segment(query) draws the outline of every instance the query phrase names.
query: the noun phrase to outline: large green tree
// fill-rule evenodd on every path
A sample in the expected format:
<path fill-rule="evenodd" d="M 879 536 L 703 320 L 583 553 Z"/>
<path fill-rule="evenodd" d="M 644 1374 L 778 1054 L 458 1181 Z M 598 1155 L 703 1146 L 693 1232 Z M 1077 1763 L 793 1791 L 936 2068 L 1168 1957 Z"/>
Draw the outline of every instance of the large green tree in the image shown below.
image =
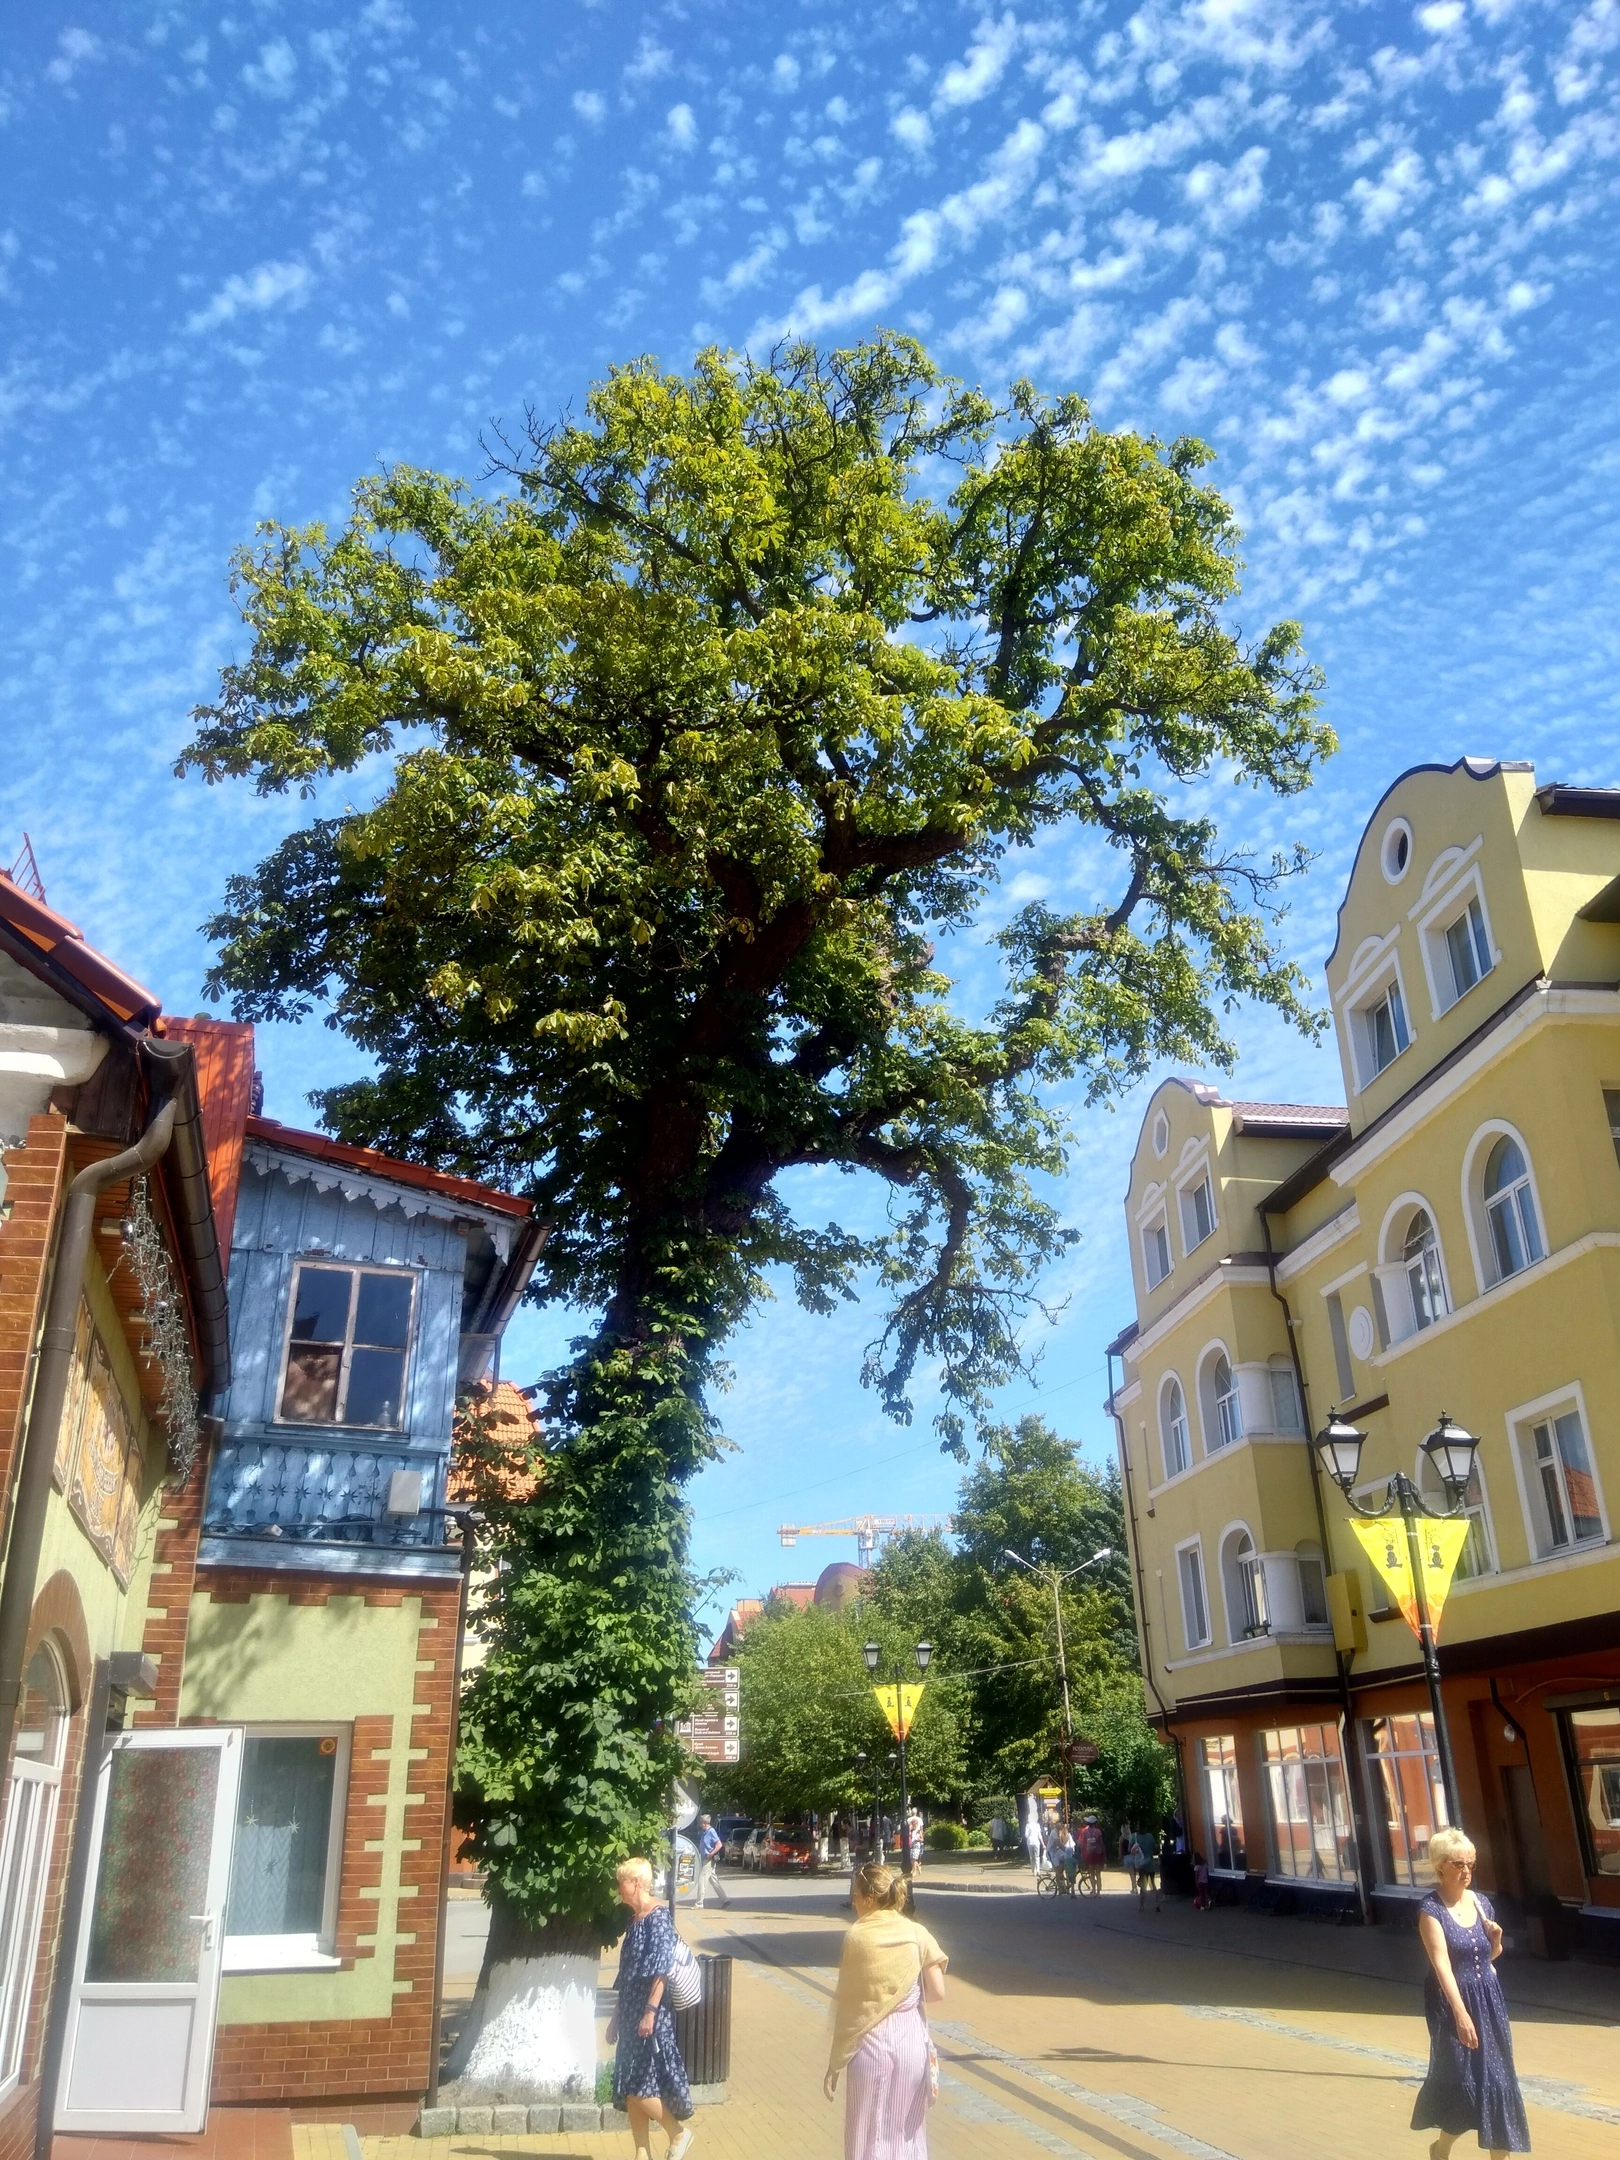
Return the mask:
<path fill-rule="evenodd" d="M 469 1810 L 503 1942 L 611 1933 L 613 1857 L 651 1835 L 676 1750 L 667 1725 L 689 1664 L 681 1484 L 717 1444 L 705 1398 L 716 1350 L 779 1267 L 821 1308 L 876 1273 L 888 1303 L 867 1376 L 902 1418 L 918 1363 L 943 1392 L 951 1446 L 1018 1362 L 1019 1324 L 1067 1230 L 1035 1184 L 1064 1169 L 1064 1131 L 1042 1091 L 1074 1075 L 1101 1098 L 1161 1057 L 1226 1062 L 1221 1011 L 1245 995 L 1313 1024 L 1268 916 L 1288 860 L 1252 861 L 1219 829 L 1213 779 L 1289 796 L 1332 745 L 1292 623 L 1245 642 L 1226 620 L 1238 588 L 1238 532 L 1199 443 L 1096 429 L 1079 397 L 1046 400 L 1021 383 L 1001 407 L 944 379 L 914 341 L 889 335 L 842 354 L 791 345 L 761 364 L 709 351 L 683 376 L 644 361 L 612 371 L 573 423 L 528 429 L 487 491 L 405 468 L 362 481 L 344 530 L 267 528 L 235 565 L 251 646 L 198 717 L 181 769 L 312 793 L 364 768 L 366 803 L 311 822 L 227 890 L 212 986 L 248 1018 L 325 1017 L 373 1060 L 373 1074 L 318 1098 L 335 1133 L 530 1191 L 554 1223 L 537 1290 L 596 1316 L 551 1396 L 549 1472 L 534 1503 L 507 1511 L 488 1658 L 468 1695 Z M 999 924 L 1005 993 L 978 1018 L 963 1012 L 930 942 L 982 921 L 1008 853 L 1054 833 L 1087 843 L 1082 907 L 1025 906 Z M 796 1218 L 778 1181 L 804 1164 L 875 1177 L 893 1196 L 881 1237 Z"/>

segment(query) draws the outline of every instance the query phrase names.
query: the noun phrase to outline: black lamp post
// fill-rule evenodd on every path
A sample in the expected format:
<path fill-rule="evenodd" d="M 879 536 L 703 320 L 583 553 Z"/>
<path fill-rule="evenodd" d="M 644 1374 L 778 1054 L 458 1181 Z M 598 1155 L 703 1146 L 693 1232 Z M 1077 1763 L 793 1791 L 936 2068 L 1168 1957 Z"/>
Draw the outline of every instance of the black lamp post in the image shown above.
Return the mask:
<path fill-rule="evenodd" d="M 909 1820 L 909 1796 L 906 1766 L 906 1732 L 897 1731 L 898 1751 L 899 1811 L 901 1830 L 902 1869 L 907 1877 L 912 1875 L 914 1867 Z M 880 1684 L 880 1668 L 883 1656 L 882 1646 L 873 1640 L 865 1643 L 863 1653 L 869 1674 Z M 919 1674 L 926 1676 L 933 1653 L 933 1645 L 924 1639 L 914 1646 L 914 1656 Z M 904 1667 L 896 1660 L 888 1682 L 896 1687 L 896 1710 L 900 1711 L 901 1699 L 899 1689 L 904 1683 Z M 897 1723 L 903 1727 L 907 1721 L 897 1714 Z"/>
<path fill-rule="evenodd" d="M 881 1861 L 882 1855 L 880 1766 L 876 1760 L 870 1760 L 873 1804 L 872 1829 L 873 1833 L 872 1856 L 874 1860 Z M 862 1750 L 855 1755 L 855 1767 L 858 1774 L 869 1767 L 869 1759 L 866 1751 Z"/>
<path fill-rule="evenodd" d="M 1456 1826 L 1460 1812 L 1455 1767 L 1441 1691 L 1437 1647 L 1428 1604 L 1417 1521 L 1429 1511 L 1415 1483 L 1398 1469 L 1388 1482 L 1382 1507 L 1364 1506 L 1353 1497 L 1365 1435 L 1333 1412 L 1315 1443 L 1325 1470 L 1339 1486 L 1354 1513 L 1366 1519 L 1381 1519 L 1398 1510 L 1405 1530 L 1419 1623 L 1419 1636 L 1449 1821 Z M 1436 1426 L 1424 1440 L 1421 1448 L 1438 1476 L 1448 1503 L 1444 1513 L 1452 1517 L 1466 1512 L 1465 1503 L 1479 1441 L 1442 1411 Z"/>

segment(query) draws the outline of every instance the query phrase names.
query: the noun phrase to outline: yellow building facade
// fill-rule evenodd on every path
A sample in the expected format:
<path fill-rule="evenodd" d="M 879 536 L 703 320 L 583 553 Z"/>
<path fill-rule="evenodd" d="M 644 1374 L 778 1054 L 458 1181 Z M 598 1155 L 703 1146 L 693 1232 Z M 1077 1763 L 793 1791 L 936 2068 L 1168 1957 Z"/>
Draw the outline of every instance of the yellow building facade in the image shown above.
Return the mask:
<path fill-rule="evenodd" d="M 1124 1466 L 1148 1708 L 1179 1755 L 1191 1842 L 1229 1891 L 1273 1902 L 1397 1909 L 1432 1883 L 1426 1848 L 1446 1811 L 1417 1643 L 1356 1544 L 1343 1495 L 1319 1470 L 1309 1438 L 1336 1408 L 1366 1433 L 1357 1498 L 1375 1506 L 1398 1468 L 1445 1506 L 1419 1447 L 1444 1410 L 1480 1437 L 1467 1543 L 1440 1630 L 1443 1691 L 1464 1824 L 1525 1948 L 1553 1954 L 1579 1940 L 1620 1952 L 1620 1495 L 1620 791 L 1539 785 L 1530 766 L 1472 760 L 1405 772 L 1378 803 L 1359 844 L 1326 973 L 1348 1107 L 1228 1100 L 1212 1086 L 1169 1079 L 1147 1105 L 1126 1202 L 1137 1316 L 1111 1346 L 1121 1365 L 1110 1396 Z"/>

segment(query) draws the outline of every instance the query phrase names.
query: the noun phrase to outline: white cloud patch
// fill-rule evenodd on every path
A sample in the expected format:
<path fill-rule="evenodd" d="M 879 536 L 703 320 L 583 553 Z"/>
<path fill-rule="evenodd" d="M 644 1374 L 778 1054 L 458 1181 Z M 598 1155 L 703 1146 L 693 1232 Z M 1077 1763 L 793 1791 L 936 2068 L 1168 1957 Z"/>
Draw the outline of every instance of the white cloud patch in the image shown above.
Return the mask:
<path fill-rule="evenodd" d="M 1183 186 L 1188 201 L 1201 211 L 1205 223 L 1213 230 L 1226 231 L 1252 216 L 1260 206 L 1264 196 L 1264 176 L 1271 152 L 1264 145 L 1254 145 L 1228 167 L 1211 161 L 1200 162 L 1187 173 Z"/>
<path fill-rule="evenodd" d="M 81 67 L 100 60 L 105 56 L 101 40 L 85 29 L 70 26 L 59 34 L 55 54 L 44 70 L 48 79 L 60 85 L 68 85 Z"/>
<path fill-rule="evenodd" d="M 671 108 L 667 114 L 666 123 L 668 134 L 677 147 L 684 150 L 694 148 L 698 140 L 698 126 L 690 104 L 680 103 Z"/>
<path fill-rule="evenodd" d="M 798 88 L 800 77 L 800 65 L 797 59 L 789 54 L 781 54 L 776 57 L 771 70 L 772 87 L 780 94 L 789 94 Z"/>
<path fill-rule="evenodd" d="M 1364 232 L 1379 233 L 1397 219 L 1407 217 L 1429 192 L 1423 158 L 1409 146 L 1396 152 L 1376 179 L 1361 177 L 1351 187 L 1348 198 L 1357 207 Z"/>
<path fill-rule="evenodd" d="M 293 47 L 286 38 L 278 38 L 264 45 L 256 60 L 242 69 L 242 80 L 260 95 L 275 99 L 290 98 L 295 86 L 297 73 L 297 59 Z"/>
<path fill-rule="evenodd" d="M 987 18 L 980 22 L 973 42 L 964 59 L 944 69 L 935 92 L 935 104 L 943 109 L 973 104 L 988 95 L 1000 82 L 1019 40 L 1019 28 L 1010 12 L 997 21 Z"/>
<path fill-rule="evenodd" d="M 245 314 L 263 313 L 280 307 L 295 308 L 305 303 L 314 281 L 307 265 L 294 261 L 264 263 L 248 273 L 230 276 L 205 307 L 189 316 L 186 330 L 196 334 L 220 327 Z"/>
<path fill-rule="evenodd" d="M 635 85 L 645 84 L 668 72 L 673 65 L 673 54 L 648 33 L 640 39 L 636 53 L 624 70 L 624 80 Z"/>
<path fill-rule="evenodd" d="M 580 118 L 593 127 L 598 127 L 605 121 L 607 108 L 605 98 L 597 92 L 581 91 L 574 94 L 571 101 L 572 109 Z"/>
<path fill-rule="evenodd" d="M 890 123 L 891 132 L 902 145 L 913 152 L 921 152 L 927 149 L 932 139 L 932 126 L 926 114 L 908 106 L 896 113 Z"/>

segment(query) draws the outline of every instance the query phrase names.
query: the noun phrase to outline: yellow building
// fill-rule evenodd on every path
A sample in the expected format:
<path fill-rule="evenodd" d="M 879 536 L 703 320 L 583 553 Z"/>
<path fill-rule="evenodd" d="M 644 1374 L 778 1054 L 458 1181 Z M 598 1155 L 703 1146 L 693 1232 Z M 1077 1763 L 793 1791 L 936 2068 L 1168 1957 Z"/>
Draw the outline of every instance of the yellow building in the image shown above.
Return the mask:
<path fill-rule="evenodd" d="M 1359 844 L 1326 974 L 1349 1108 L 1235 1101 L 1200 1083 L 1167 1080 L 1148 1103 L 1126 1200 L 1137 1318 L 1112 1345 L 1124 1368 L 1110 1396 L 1124 1460 L 1148 1707 L 1180 1755 L 1192 1842 L 1231 1889 L 1270 1899 L 1398 1905 L 1432 1882 L 1426 1848 L 1445 1808 L 1417 1642 L 1359 1550 L 1342 1494 L 1319 1470 L 1309 1439 L 1335 1406 L 1367 1434 L 1356 1497 L 1376 1505 L 1399 1468 L 1445 1505 L 1419 1447 L 1443 1409 L 1480 1437 L 1467 1545 L 1443 1620 L 1440 1666 L 1464 1824 L 1479 1846 L 1482 1885 L 1502 1899 L 1527 1948 L 1554 1952 L 1579 1938 L 1620 1952 L 1620 1557 L 1610 1533 L 1620 1502 L 1620 791 L 1538 785 L 1531 766 L 1470 760 L 1405 772 L 1377 805 Z"/>

